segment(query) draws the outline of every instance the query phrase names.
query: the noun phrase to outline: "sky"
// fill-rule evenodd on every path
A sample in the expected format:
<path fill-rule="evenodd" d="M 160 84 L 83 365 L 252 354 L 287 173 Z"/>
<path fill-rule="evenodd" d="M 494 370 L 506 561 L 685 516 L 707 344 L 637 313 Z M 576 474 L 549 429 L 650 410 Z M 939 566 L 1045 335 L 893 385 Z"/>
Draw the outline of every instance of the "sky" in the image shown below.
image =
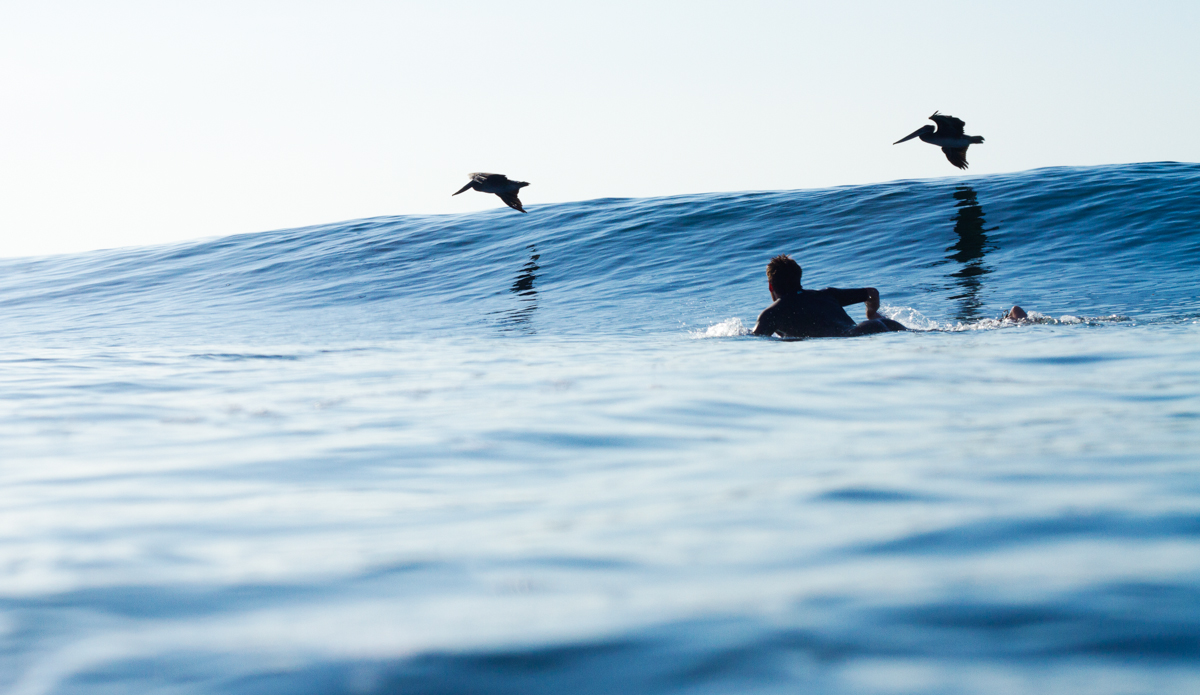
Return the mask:
<path fill-rule="evenodd" d="M 471 192 L 452 198 L 473 171 L 499 172 L 532 184 L 520 194 L 527 205 L 578 200 L 726 191 L 803 189 L 904 179 L 979 175 L 1061 165 L 1077 166 L 1140 161 L 1200 161 L 1200 2 L 799 2 L 612 1 L 600 3 L 499 1 L 409 2 L 330 1 L 76 2 L 0 0 L 0 256 L 44 255 L 305 226 L 382 215 L 464 213 L 503 205 L 495 196 Z M 924 124 L 936 109 L 959 117 L 987 143 L 970 148 L 970 171 L 958 172 L 935 147 L 917 141 L 891 144 Z"/>

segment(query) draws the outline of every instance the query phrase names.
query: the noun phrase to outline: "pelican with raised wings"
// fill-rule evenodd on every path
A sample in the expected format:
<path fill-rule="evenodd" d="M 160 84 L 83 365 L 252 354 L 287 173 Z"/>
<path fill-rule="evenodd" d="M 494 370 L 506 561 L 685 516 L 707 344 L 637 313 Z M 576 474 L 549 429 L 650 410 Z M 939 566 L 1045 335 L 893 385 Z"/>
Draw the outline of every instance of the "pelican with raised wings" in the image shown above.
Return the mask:
<path fill-rule="evenodd" d="M 494 193 L 510 207 L 521 212 L 526 213 L 518 197 L 518 193 L 521 188 L 529 185 L 530 183 L 510 180 L 504 174 L 484 173 L 470 173 L 471 180 L 453 195 L 457 195 L 469 189 L 473 189 L 485 193 Z"/>
<path fill-rule="evenodd" d="M 909 140 L 917 136 L 923 141 L 940 147 L 950 163 L 959 168 L 964 170 L 968 168 L 966 156 L 969 145 L 983 143 L 985 139 L 981 136 L 970 136 L 964 134 L 965 123 L 961 119 L 936 112 L 928 118 L 934 121 L 938 126 L 927 125 L 892 144 L 898 144 Z"/>

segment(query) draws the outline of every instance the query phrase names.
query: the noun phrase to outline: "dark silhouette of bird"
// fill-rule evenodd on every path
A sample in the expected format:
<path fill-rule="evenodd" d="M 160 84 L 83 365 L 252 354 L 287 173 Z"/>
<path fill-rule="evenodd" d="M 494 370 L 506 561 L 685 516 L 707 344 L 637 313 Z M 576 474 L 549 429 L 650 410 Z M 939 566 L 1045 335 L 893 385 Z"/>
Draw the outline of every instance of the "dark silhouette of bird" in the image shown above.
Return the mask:
<path fill-rule="evenodd" d="M 964 170 L 968 168 L 966 156 L 969 145 L 983 143 L 985 139 L 981 136 L 970 136 L 964 134 L 964 121 L 955 117 L 936 112 L 929 118 L 937 124 L 935 133 L 935 126 L 927 125 L 892 144 L 898 144 L 918 136 L 923 141 L 940 147 L 950 163 L 959 168 Z"/>
<path fill-rule="evenodd" d="M 523 213 L 528 212 L 522 208 L 522 204 L 518 197 L 518 191 L 523 187 L 531 185 L 527 182 L 513 181 L 501 174 L 487 173 L 470 173 L 471 181 L 452 195 L 457 195 L 469 189 L 473 189 L 485 193 L 494 193 L 505 203 L 510 207 Z"/>

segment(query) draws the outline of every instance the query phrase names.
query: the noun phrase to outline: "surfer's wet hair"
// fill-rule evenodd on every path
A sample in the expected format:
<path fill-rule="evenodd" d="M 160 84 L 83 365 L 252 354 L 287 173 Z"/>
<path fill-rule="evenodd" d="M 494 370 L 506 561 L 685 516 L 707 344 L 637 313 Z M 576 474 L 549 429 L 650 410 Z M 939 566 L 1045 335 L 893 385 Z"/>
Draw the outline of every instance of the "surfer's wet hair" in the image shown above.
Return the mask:
<path fill-rule="evenodd" d="M 784 253 L 771 259 L 767 266 L 766 273 L 768 279 L 777 294 L 788 292 L 798 292 L 801 288 L 802 268 L 794 259 Z"/>

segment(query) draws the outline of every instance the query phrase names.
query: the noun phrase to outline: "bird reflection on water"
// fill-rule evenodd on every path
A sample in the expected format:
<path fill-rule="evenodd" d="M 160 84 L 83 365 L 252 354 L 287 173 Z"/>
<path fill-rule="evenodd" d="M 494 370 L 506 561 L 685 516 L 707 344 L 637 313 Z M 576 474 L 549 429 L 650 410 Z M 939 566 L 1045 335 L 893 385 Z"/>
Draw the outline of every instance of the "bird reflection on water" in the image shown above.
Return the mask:
<path fill-rule="evenodd" d="M 532 316 L 537 308 L 537 292 L 535 285 L 537 278 L 537 272 L 540 268 L 537 262 L 540 258 L 535 245 L 531 244 L 526 247 L 530 255 L 529 260 L 524 264 L 517 277 L 508 290 L 518 297 L 520 304 L 519 308 L 502 312 L 501 325 L 501 330 L 508 331 L 518 331 L 531 334 L 535 332 L 531 322 Z"/>
<path fill-rule="evenodd" d="M 985 262 L 986 253 L 995 249 L 995 245 L 988 242 L 987 232 L 995 231 L 998 227 L 986 229 L 983 208 L 978 204 L 976 190 L 966 185 L 957 187 L 953 195 L 956 200 L 957 211 L 953 219 L 955 223 L 954 230 L 958 238 L 958 242 L 945 250 L 951 252 L 946 261 L 960 264 L 959 269 L 949 274 L 958 292 L 950 298 L 958 302 L 957 319 L 961 321 L 972 321 L 980 318 L 980 310 L 983 303 L 980 297 L 983 277 L 993 271 Z"/>

